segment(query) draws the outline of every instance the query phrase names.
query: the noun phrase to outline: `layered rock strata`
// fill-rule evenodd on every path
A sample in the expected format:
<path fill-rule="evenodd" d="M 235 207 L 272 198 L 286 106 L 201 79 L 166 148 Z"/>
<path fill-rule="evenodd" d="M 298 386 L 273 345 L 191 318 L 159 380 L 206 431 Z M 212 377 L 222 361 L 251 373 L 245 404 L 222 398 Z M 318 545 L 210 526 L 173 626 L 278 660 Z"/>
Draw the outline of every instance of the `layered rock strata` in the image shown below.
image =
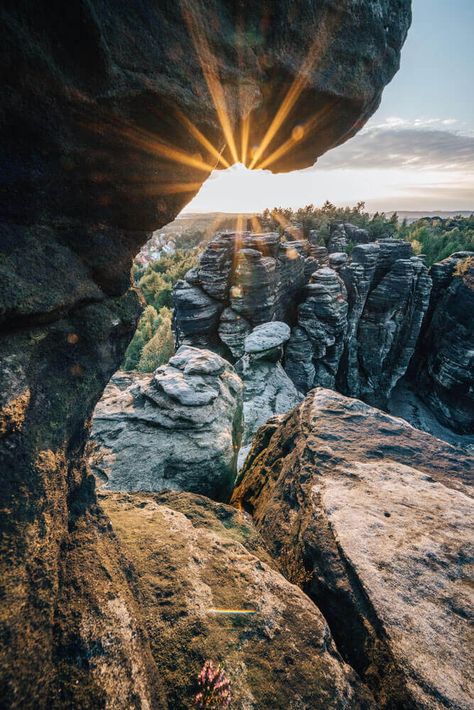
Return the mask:
<path fill-rule="evenodd" d="M 305 393 L 315 386 L 331 387 L 374 404 L 385 407 L 393 388 L 405 373 L 415 349 L 423 318 L 428 306 L 431 280 L 422 259 L 413 255 L 411 245 L 403 240 L 385 238 L 373 243 L 355 243 L 350 256 L 340 249 L 347 246 L 347 240 L 333 251 L 317 245 L 318 234 L 312 231 L 308 239 L 286 241 L 275 234 L 226 233 L 217 235 L 203 253 L 198 267 L 177 284 L 174 291 L 176 342 L 214 349 L 235 362 L 244 352 L 244 341 L 251 328 L 262 323 L 283 320 L 292 327 L 291 336 L 285 348 L 284 368 L 299 391 Z M 348 223 L 336 226 L 331 235 L 350 234 L 353 243 L 367 241 L 368 232 Z"/>
<path fill-rule="evenodd" d="M 377 708 L 469 708 L 472 703 L 472 657 L 467 620 L 469 614 L 472 507 L 471 491 L 474 457 L 364 403 L 328 390 L 316 389 L 292 413 L 275 418 L 259 430 L 232 500 L 251 514 L 271 553 L 279 558 L 287 578 L 299 584 L 321 609 L 330 626 L 340 652 L 374 692 Z"/>
<path fill-rule="evenodd" d="M 138 377 L 127 387 L 123 387 L 123 376 L 119 375 L 117 385 L 113 377 L 93 414 L 92 439 L 95 446 L 91 459 L 94 472 L 105 481 L 107 489 L 125 491 L 138 491 L 184 490 L 203 494 L 218 500 L 228 500 L 236 475 L 236 462 L 242 434 L 242 384 L 231 365 L 213 352 L 182 346 L 167 364 L 157 369 L 154 374 Z"/>
<path fill-rule="evenodd" d="M 430 272 L 433 280 L 433 287 L 429 306 L 410 377 L 416 384 L 416 390 L 442 423 L 460 433 L 474 435 L 474 252 L 459 252 L 432 267 Z"/>
<path fill-rule="evenodd" d="M 309 259 L 312 272 L 315 261 L 301 251 L 306 248 L 307 243 L 283 242 L 277 233 L 255 234 L 248 232 L 220 233 L 210 242 L 200 259 L 198 267 L 176 284 L 173 293 L 175 311 L 174 322 L 177 343 L 220 349 L 233 360 L 243 355 L 245 337 L 255 325 L 278 319 L 288 319 L 299 291 L 309 277 L 305 271 L 305 265 Z"/>
<path fill-rule="evenodd" d="M 290 340 L 285 360 L 286 369 L 300 391 L 305 392 L 312 388 L 316 383 L 330 387 L 334 386 L 344 346 L 344 341 L 347 328 L 347 314 L 348 308 L 347 293 L 343 282 L 334 270 L 328 267 L 323 267 L 315 272 L 303 293 L 302 301 L 298 307 L 295 335 Z"/>
<path fill-rule="evenodd" d="M 354 247 L 350 261 L 344 253 L 335 252 L 329 256 L 329 267 L 324 267 L 314 273 L 298 308 L 297 322 L 289 343 L 285 359 L 285 367 L 300 391 L 306 392 L 314 386 L 334 387 L 347 394 L 361 398 L 370 403 L 385 407 L 393 388 L 406 371 L 416 346 L 423 318 L 427 308 L 432 281 L 421 258 L 412 256 L 411 245 L 400 240 L 384 239 L 371 244 L 364 244 Z"/>

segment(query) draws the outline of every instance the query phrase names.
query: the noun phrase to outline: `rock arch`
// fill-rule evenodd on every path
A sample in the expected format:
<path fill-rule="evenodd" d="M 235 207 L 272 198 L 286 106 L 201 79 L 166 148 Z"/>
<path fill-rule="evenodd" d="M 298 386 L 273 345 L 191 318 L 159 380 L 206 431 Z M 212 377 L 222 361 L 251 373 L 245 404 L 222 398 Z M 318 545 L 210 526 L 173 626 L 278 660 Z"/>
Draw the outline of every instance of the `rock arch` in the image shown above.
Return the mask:
<path fill-rule="evenodd" d="M 249 114 L 248 146 L 259 146 L 284 100 L 290 109 L 267 153 L 292 140 L 294 126 L 303 127 L 291 149 L 276 156 L 270 169 L 285 170 L 310 166 L 319 155 L 354 134 L 378 106 L 382 90 L 398 68 L 400 50 L 410 22 L 410 1 L 300 0 L 256 3 L 211 0 L 207 3 L 104 0 L 36 0 L 5 1 L 0 11 L 3 28 L 0 52 L 2 69 L 0 225 L 0 318 L 2 322 L 0 388 L 0 451 L 2 527 L 2 691 L 12 707 L 80 705 L 84 707 L 130 703 L 161 707 L 159 681 L 140 623 L 140 609 L 130 587 L 131 571 L 122 569 L 120 553 L 106 518 L 97 505 L 93 481 L 83 461 L 90 414 L 112 372 L 118 367 L 141 309 L 129 281 L 130 262 L 149 232 L 172 220 L 193 195 L 217 162 L 216 150 L 230 163 L 236 158 L 211 99 L 213 80 L 216 104 L 225 111 L 232 134 L 241 137 Z M 91 659 L 90 646 L 100 644 L 107 663 Z M 201 133 L 215 148 L 214 153 L 197 137 Z"/>

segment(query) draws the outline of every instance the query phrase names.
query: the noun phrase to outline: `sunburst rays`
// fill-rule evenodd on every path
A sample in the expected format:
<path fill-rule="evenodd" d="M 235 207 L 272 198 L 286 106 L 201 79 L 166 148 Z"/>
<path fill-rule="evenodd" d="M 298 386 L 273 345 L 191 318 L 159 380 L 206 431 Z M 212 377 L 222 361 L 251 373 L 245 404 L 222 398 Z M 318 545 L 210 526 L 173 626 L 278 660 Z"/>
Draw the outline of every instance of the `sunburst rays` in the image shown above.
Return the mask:
<path fill-rule="evenodd" d="M 239 160 L 231 122 L 227 108 L 225 93 L 220 78 L 216 60 L 207 39 L 207 32 L 203 21 L 204 13 L 199 11 L 198 3 L 187 0 L 181 0 L 182 13 L 195 48 L 196 53 L 218 117 L 225 138 L 234 162 L 239 162 Z"/>
<path fill-rule="evenodd" d="M 268 127 L 261 142 L 255 151 L 249 166 L 251 170 L 255 167 L 282 127 L 301 95 L 304 89 L 308 86 L 311 75 L 317 63 L 321 58 L 325 51 L 332 35 L 333 27 L 329 28 L 327 25 L 327 12 L 319 25 L 319 29 L 301 66 L 295 78 Z M 333 21 L 329 24 L 333 25 L 337 16 L 335 15 Z"/>
<path fill-rule="evenodd" d="M 314 130 L 318 125 L 322 125 L 326 116 L 330 113 L 333 107 L 332 103 L 328 103 L 318 111 L 310 118 L 302 124 L 296 125 L 293 129 L 290 137 L 269 155 L 259 163 L 255 165 L 255 169 L 266 169 L 290 152 L 293 148 Z"/>
<path fill-rule="evenodd" d="M 115 119 L 110 121 L 110 132 L 131 146 L 151 156 L 192 169 L 189 180 L 169 182 L 157 179 L 143 187 L 143 191 L 150 195 L 191 194 L 197 192 L 210 173 L 217 168 L 229 169 L 232 163 L 241 163 L 249 169 L 269 169 L 325 123 L 332 106 L 328 103 L 311 117 L 293 126 L 288 124 L 301 95 L 310 82 L 312 73 L 325 52 L 330 38 L 335 35 L 333 22 L 336 12 L 329 20 L 327 13 L 320 18 L 318 30 L 296 76 L 268 125 L 263 127 L 263 136 L 257 146 L 250 148 L 250 141 L 256 127 L 252 115 L 253 94 L 249 90 L 253 80 L 248 74 L 250 51 L 244 62 L 245 37 L 242 18 L 237 19 L 235 27 L 239 75 L 243 76 L 249 84 L 239 84 L 233 97 L 224 87 L 219 64 L 213 51 L 213 45 L 209 38 L 209 18 L 199 0 L 178 0 L 183 19 L 196 54 L 209 95 L 212 109 L 221 131 L 221 142 L 218 137 L 211 140 L 195 122 L 182 112 L 176 112 L 175 117 L 181 124 L 192 141 L 183 140 L 183 144 L 196 145 L 196 150 L 188 150 L 162 138 L 152 131 Z M 234 129 L 231 117 L 239 113 L 238 134 Z M 243 219 L 237 218 L 236 231 L 243 231 Z M 287 137 L 275 146 L 277 136 L 284 131 Z M 261 231 L 261 225 L 251 220 L 253 231 Z M 97 131 L 104 129 L 97 124 Z M 255 67 L 255 77 L 259 73 Z"/>

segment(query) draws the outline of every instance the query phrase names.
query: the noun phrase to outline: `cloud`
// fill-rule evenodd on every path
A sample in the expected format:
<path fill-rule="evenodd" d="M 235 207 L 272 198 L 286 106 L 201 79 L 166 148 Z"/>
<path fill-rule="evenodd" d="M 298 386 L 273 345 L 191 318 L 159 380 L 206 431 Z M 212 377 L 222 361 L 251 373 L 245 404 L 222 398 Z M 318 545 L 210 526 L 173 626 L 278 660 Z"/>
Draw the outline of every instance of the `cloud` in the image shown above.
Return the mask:
<path fill-rule="evenodd" d="M 381 124 L 368 127 L 345 144 L 329 152 L 318 161 L 317 168 L 327 170 L 365 168 L 403 168 L 457 171 L 465 172 L 474 171 L 474 136 L 448 130 L 448 126 L 452 125 L 455 119 L 421 119 L 411 122 L 402 119 L 392 118 Z"/>

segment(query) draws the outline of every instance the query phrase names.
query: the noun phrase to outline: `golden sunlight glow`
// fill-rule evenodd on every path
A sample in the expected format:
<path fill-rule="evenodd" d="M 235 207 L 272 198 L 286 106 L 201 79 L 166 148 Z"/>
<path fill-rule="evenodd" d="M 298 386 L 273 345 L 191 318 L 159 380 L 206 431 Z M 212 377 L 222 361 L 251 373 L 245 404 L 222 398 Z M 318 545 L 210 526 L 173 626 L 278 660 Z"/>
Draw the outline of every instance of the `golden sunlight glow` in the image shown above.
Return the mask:
<path fill-rule="evenodd" d="M 222 155 L 212 144 L 190 120 L 183 114 L 179 114 L 180 119 L 189 131 L 201 144 L 204 147 L 213 155 L 224 168 L 229 168 L 230 164 Z"/>
<path fill-rule="evenodd" d="M 188 132 L 204 150 L 192 153 L 163 140 L 157 135 L 150 131 L 125 122 L 118 123 L 115 116 L 108 130 L 136 148 L 149 154 L 201 171 L 208 176 L 217 168 L 245 170 L 270 167 L 274 162 L 286 154 L 315 128 L 329 110 L 328 106 L 318 112 L 311 118 L 293 127 L 289 138 L 267 155 L 265 153 L 289 115 L 309 80 L 310 73 L 325 50 L 328 39 L 333 34 L 333 28 L 329 28 L 327 16 L 320 22 L 318 34 L 314 39 L 298 73 L 266 130 L 260 145 L 251 148 L 249 144 L 251 131 L 250 105 L 246 105 L 250 95 L 242 85 L 235 96 L 230 98 L 240 110 L 240 136 L 235 137 L 226 101 L 226 94 L 220 78 L 218 65 L 207 36 L 208 29 L 203 20 L 205 13 L 199 12 L 200 4 L 189 0 L 178 0 L 190 37 L 195 49 L 223 135 L 222 146 L 216 147 L 186 115 L 178 113 L 177 118 Z M 159 178 L 146 185 L 141 184 L 136 187 L 149 195 L 163 195 L 197 193 L 203 181 L 181 182 L 161 182 Z M 239 216 L 236 220 L 236 231 L 240 232 L 248 227 L 247 217 Z M 222 152 L 226 144 L 234 162 L 232 166 Z M 251 221 L 252 229 L 258 233 L 262 227 L 254 217 Z M 88 128 L 99 132 L 103 130 L 100 125 L 88 124 Z M 338 13 L 333 13 L 331 22 L 337 20 Z M 239 65 L 243 58 L 239 53 Z"/>
<path fill-rule="evenodd" d="M 322 20 L 319 26 L 319 31 L 316 35 L 312 43 L 309 51 L 295 79 L 283 100 L 268 128 L 260 144 L 254 153 L 253 158 L 249 166 L 251 170 L 256 166 L 263 154 L 275 137 L 298 100 L 302 92 L 309 82 L 309 77 L 317 62 L 323 54 L 334 31 L 334 28 L 327 28 Z"/>
<path fill-rule="evenodd" d="M 226 105 L 224 90 L 220 81 L 217 67 L 217 63 L 213 55 L 206 36 L 206 31 L 202 24 L 202 20 L 193 3 L 187 0 L 183 0 L 182 4 L 183 15 L 193 42 L 215 109 L 232 156 L 235 162 L 239 161 L 238 155 L 230 120 Z"/>
<path fill-rule="evenodd" d="M 197 154 L 191 155 L 185 151 L 170 144 L 166 144 L 159 140 L 156 135 L 137 127 L 126 124 L 119 127 L 116 126 L 110 129 L 119 135 L 124 137 L 133 145 L 137 148 L 149 154 L 159 156 L 174 162 L 195 168 L 207 173 L 214 171 L 215 166 L 204 161 L 201 155 Z"/>
<path fill-rule="evenodd" d="M 151 195 L 156 194 L 167 195 L 196 192 L 201 186 L 201 182 L 178 182 L 174 183 L 168 183 L 153 185 L 148 185 L 141 189 L 142 193 Z"/>
<path fill-rule="evenodd" d="M 294 127 L 290 138 L 285 141 L 265 159 L 257 165 L 256 164 L 255 169 L 264 169 L 269 167 L 278 159 L 282 157 L 292 149 L 296 143 L 300 141 L 316 127 L 317 123 L 322 121 L 332 108 L 332 104 L 328 102 L 328 104 L 318 111 L 314 116 L 309 119 L 302 125 L 298 125 Z"/>
<path fill-rule="evenodd" d="M 291 226 L 291 224 L 288 219 L 286 219 L 283 215 L 276 212 L 272 215 L 284 230 L 285 229 L 290 226 Z"/>
<path fill-rule="evenodd" d="M 236 226 L 235 231 L 238 233 L 244 231 L 244 219 L 245 219 L 243 215 L 239 214 L 236 218 Z"/>
<path fill-rule="evenodd" d="M 297 208 L 307 204 L 322 205 L 326 199 L 339 206 L 348 206 L 364 200 L 369 211 L 458 209 L 467 210 L 472 203 L 473 187 L 472 174 L 461 170 L 420 170 L 415 167 L 391 168 L 364 168 L 328 169 L 325 163 L 330 161 L 324 155 L 313 169 L 274 174 L 267 170 L 250 170 L 242 165 L 233 165 L 230 169 L 214 171 L 191 202 L 185 208 L 186 213 L 201 212 L 242 213 L 249 219 L 252 213 L 260 213 L 266 208 L 276 206 Z M 282 227 L 287 227 L 283 220 Z"/>
<path fill-rule="evenodd" d="M 257 216 L 256 215 L 252 215 L 250 219 L 252 227 L 252 231 L 255 233 L 260 233 L 263 231 L 262 226 Z"/>
<path fill-rule="evenodd" d="M 250 122 L 249 116 L 245 116 L 242 121 L 241 149 L 241 162 L 244 166 L 247 164 L 248 144 L 249 140 Z"/>

